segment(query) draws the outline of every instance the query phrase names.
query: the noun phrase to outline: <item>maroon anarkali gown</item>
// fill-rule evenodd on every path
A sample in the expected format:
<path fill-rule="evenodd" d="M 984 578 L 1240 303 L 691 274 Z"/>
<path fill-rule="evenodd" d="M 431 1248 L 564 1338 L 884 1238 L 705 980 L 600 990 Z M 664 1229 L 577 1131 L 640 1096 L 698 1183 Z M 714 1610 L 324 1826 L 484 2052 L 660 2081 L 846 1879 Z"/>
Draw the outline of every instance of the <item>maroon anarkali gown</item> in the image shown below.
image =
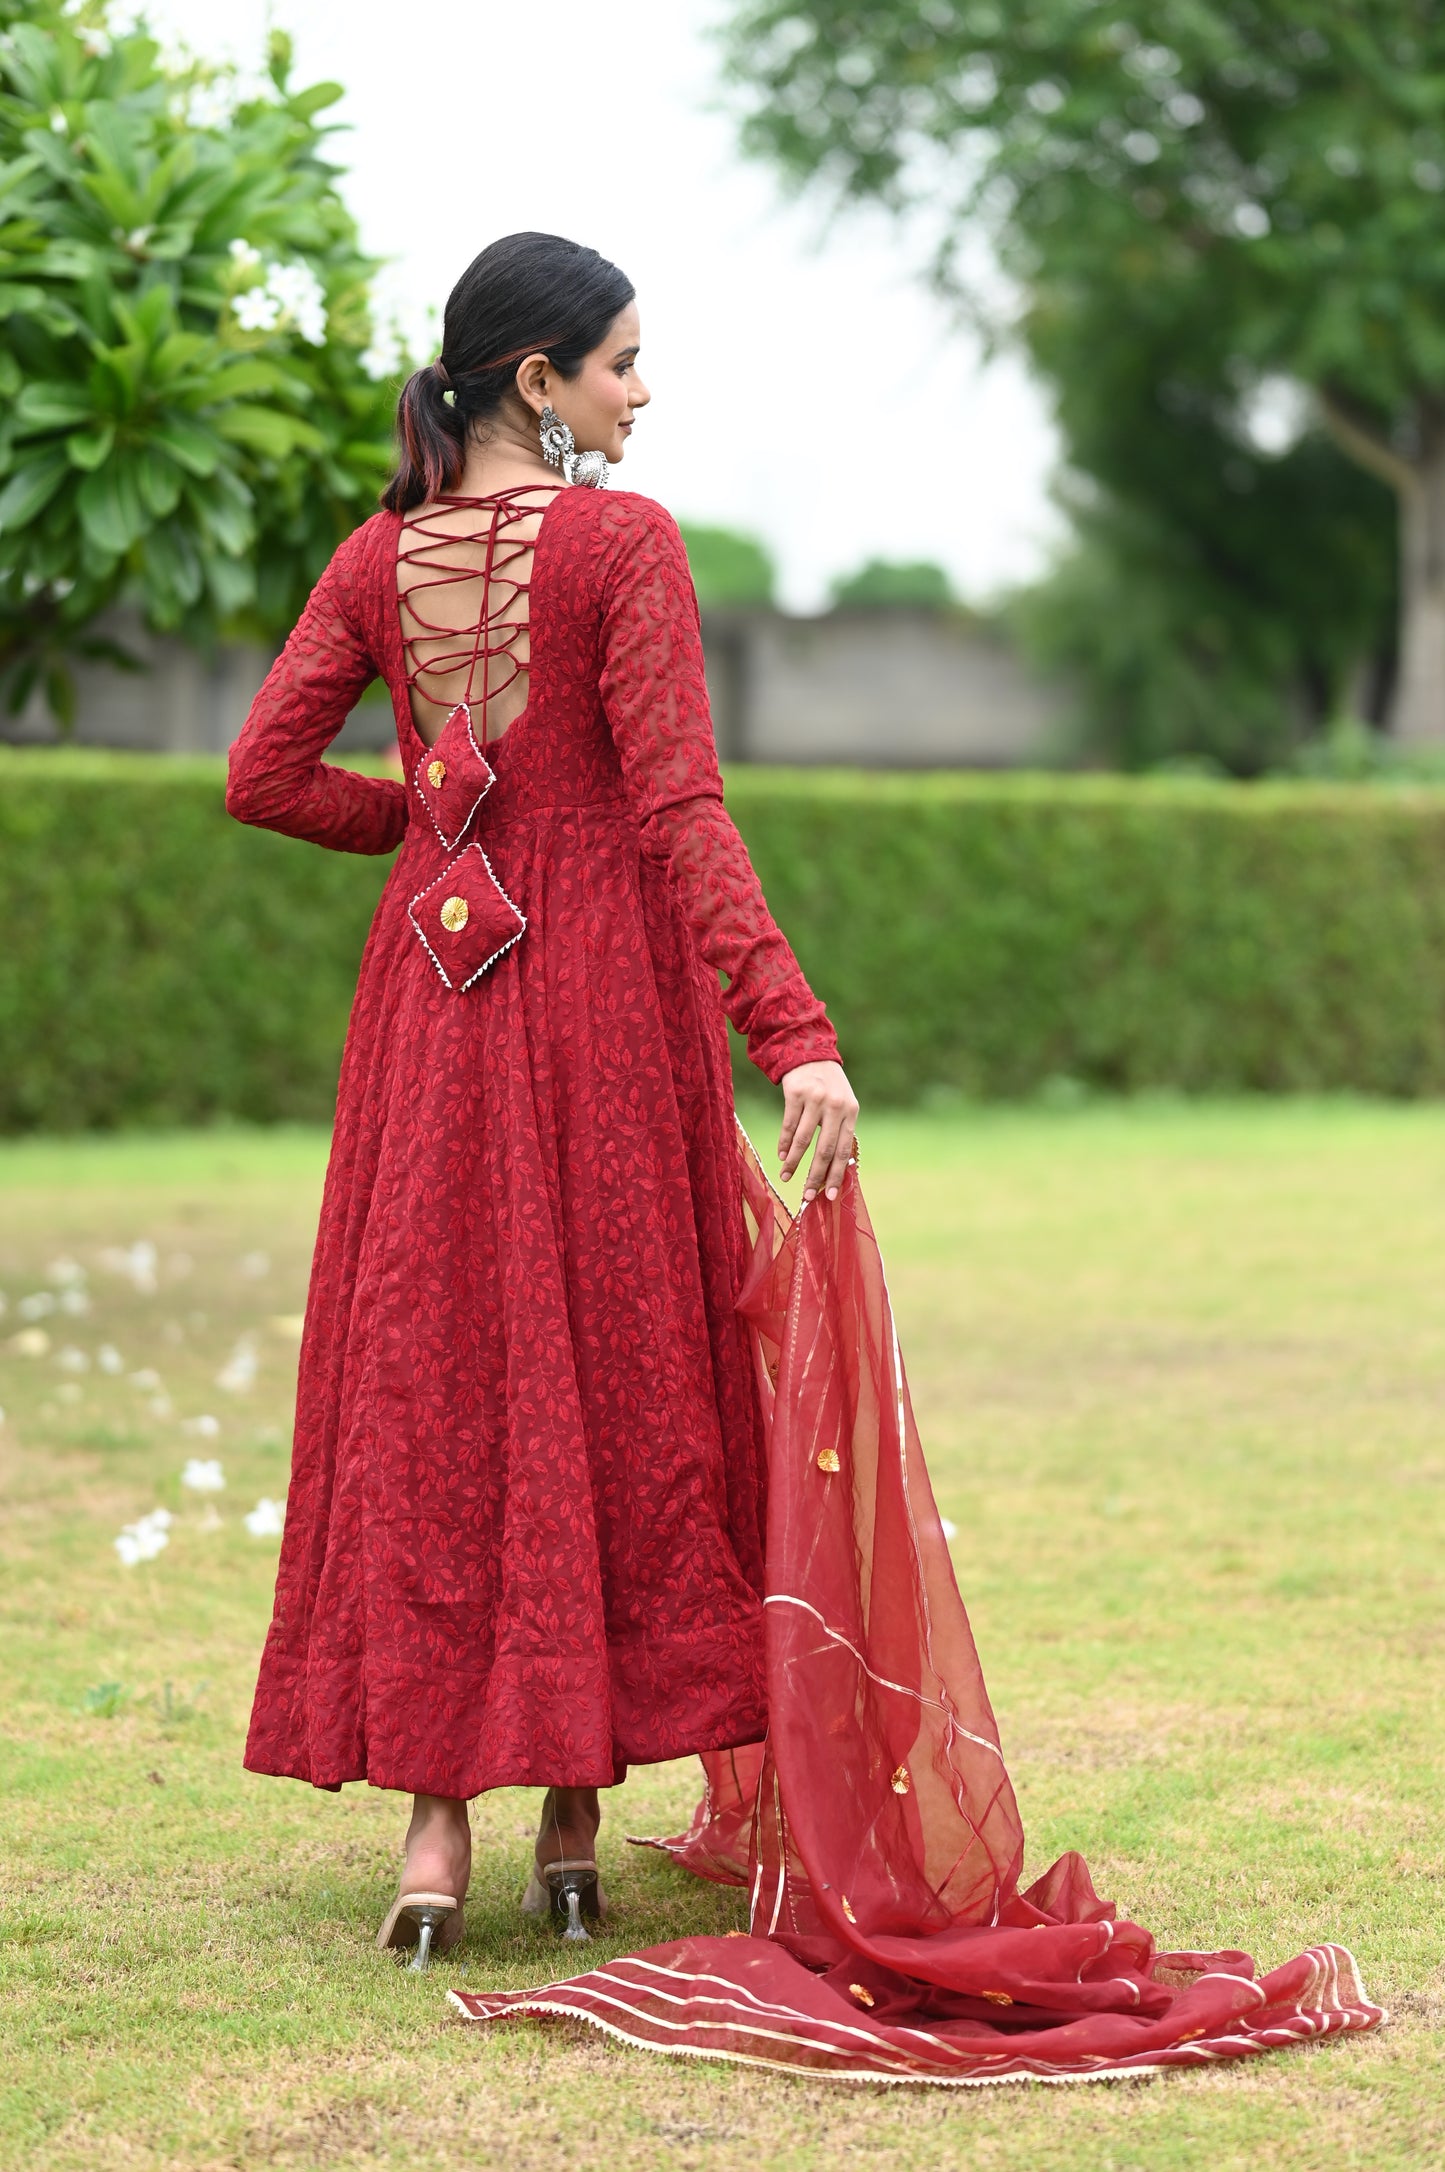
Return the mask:
<path fill-rule="evenodd" d="M 426 559 L 412 524 L 381 512 L 337 550 L 233 747 L 228 805 L 239 818 L 344 851 L 398 853 L 367 941 L 345 1052 L 301 1355 L 293 1465 L 272 1627 L 265 1648 L 245 1761 L 256 1771 L 466 1798 L 505 1784 L 610 1785 L 627 1764 L 757 1740 L 767 1727 L 762 1650 L 764 1456 L 759 1405 L 735 1300 L 746 1262 L 724 1010 L 768 1077 L 837 1052 L 833 1031 L 775 925 L 721 799 L 691 578 L 675 522 L 643 496 L 567 488 L 545 507 L 530 569 L 528 702 L 499 741 L 483 748 L 484 715 L 458 711 L 430 749 L 415 732 L 398 591 L 398 556 Z M 320 761 L 364 687 L 379 674 L 392 694 L 405 781 L 370 779 Z M 536 492 L 478 503 L 475 526 L 496 575 L 479 618 L 513 601 L 513 535 L 536 523 Z"/>

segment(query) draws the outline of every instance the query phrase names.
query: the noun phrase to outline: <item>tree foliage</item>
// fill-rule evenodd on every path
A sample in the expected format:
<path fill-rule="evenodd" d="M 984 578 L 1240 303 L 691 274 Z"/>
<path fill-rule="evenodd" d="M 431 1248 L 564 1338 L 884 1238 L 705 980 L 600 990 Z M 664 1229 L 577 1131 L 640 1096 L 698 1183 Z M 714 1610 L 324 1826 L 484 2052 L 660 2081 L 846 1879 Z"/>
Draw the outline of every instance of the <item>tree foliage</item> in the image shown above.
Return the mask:
<path fill-rule="evenodd" d="M 1287 386 L 1263 386 L 1264 400 L 1241 394 L 1227 325 L 1165 305 L 1156 313 L 1141 306 L 1121 330 L 1107 294 L 1051 296 L 1033 310 L 1030 344 L 1052 385 L 1071 465 L 1060 491 L 1075 537 L 1053 574 L 1018 600 L 1013 616 L 1027 647 L 1064 672 L 1077 695 L 1077 718 L 1086 749 L 1131 768 L 1199 756 L 1238 775 L 1290 763 L 1295 747 L 1344 710 L 1377 717 L 1388 689 L 1395 609 L 1394 507 L 1379 483 L 1343 459 L 1319 428 L 1300 429 L 1299 403 Z"/>
<path fill-rule="evenodd" d="M 1431 549 L 1407 550 L 1403 629 L 1407 663 L 1436 604 L 1445 613 L 1445 13 L 1413 0 L 1166 0 L 1138 14 L 1112 0 L 756 0 L 737 9 L 729 36 L 730 71 L 745 96 L 745 140 L 797 181 L 822 182 L 843 197 L 924 209 L 939 237 L 934 273 L 947 288 L 966 294 L 968 237 L 983 228 L 1023 296 L 1022 331 L 1060 391 L 1071 454 L 1137 526 L 1169 531 L 1166 471 L 1151 483 L 1123 479 L 1134 422 L 1158 435 L 1174 391 L 1173 438 L 1182 444 L 1192 401 L 1197 465 L 1214 458 L 1211 517 L 1188 515 L 1218 595 L 1227 531 L 1248 547 L 1232 589 L 1241 607 L 1223 614 L 1232 638 L 1251 616 L 1238 582 L 1256 579 L 1292 513 L 1328 501 L 1321 529 L 1294 529 L 1291 554 L 1323 575 L 1310 610 L 1326 618 L 1380 531 L 1380 510 L 1358 486 L 1328 485 L 1328 451 L 1315 443 L 1295 469 L 1268 474 L 1247 441 L 1249 404 L 1279 376 L 1307 387 L 1338 446 L 1398 492 L 1408 525 L 1435 492 L 1440 533 Z M 1161 372 L 1107 433 L 1077 429 L 1078 413 L 1120 387 L 1120 351 L 1140 339 Z M 1226 470 L 1253 461 L 1260 533 L 1252 546 Z M 1349 616 L 1351 639 L 1366 645 L 1385 581 L 1367 574 Z M 1303 679 L 1340 673 L 1342 639 L 1302 658 Z"/>
<path fill-rule="evenodd" d="M 772 605 L 775 596 L 776 566 L 765 545 L 754 537 L 722 527 L 686 522 L 680 525 L 699 602 L 705 608 Z"/>
<path fill-rule="evenodd" d="M 830 594 L 834 608 L 885 608 L 918 607 L 944 610 L 958 602 L 946 569 L 930 561 L 889 561 L 873 558 L 848 575 L 840 576 L 831 583 Z"/>
<path fill-rule="evenodd" d="M 371 507 L 388 465 L 391 403 L 369 309 L 370 263 L 336 189 L 320 116 L 342 94 L 334 83 L 293 90 L 289 41 L 272 35 L 267 82 L 247 89 L 231 71 L 168 62 L 144 28 L 110 31 L 104 4 L 64 8 L 45 0 L 0 0 L 0 657 L 12 708 L 42 679 L 62 716 L 69 700 L 65 658 L 97 648 L 94 620 L 114 604 L 134 604 L 151 626 L 206 641 L 230 629 L 275 636 L 287 628 L 334 545 Z"/>

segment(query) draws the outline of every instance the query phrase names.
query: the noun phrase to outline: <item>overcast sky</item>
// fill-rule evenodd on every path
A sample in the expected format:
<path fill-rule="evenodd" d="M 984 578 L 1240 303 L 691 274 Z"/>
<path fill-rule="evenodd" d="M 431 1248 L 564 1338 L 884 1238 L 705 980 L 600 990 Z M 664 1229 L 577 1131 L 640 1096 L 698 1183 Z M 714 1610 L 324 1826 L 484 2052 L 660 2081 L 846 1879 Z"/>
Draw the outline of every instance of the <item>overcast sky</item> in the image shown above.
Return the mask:
<path fill-rule="evenodd" d="M 299 82 L 333 78 L 347 87 L 335 155 L 351 169 L 343 185 L 369 249 L 394 261 L 387 281 L 416 337 L 471 257 L 495 236 L 527 227 L 560 232 L 595 246 L 622 266 L 638 288 L 644 339 L 641 367 L 654 395 L 615 481 L 657 496 L 679 516 L 758 532 L 778 557 L 785 601 L 802 610 L 823 602 L 829 577 L 873 556 L 934 558 L 947 566 L 964 596 L 980 601 L 1038 569 L 1058 528 L 1046 491 L 1056 448 L 1043 399 L 1013 360 L 982 364 L 976 346 L 908 274 L 921 252 L 879 219 L 858 213 L 828 228 L 821 204 L 786 204 L 772 173 L 737 156 L 732 123 L 716 109 L 715 59 L 704 34 L 721 0 L 552 0 L 543 8 L 496 0 L 278 0 L 150 0 L 149 16 L 202 52 L 256 61 L 269 14 L 295 35 Z"/>

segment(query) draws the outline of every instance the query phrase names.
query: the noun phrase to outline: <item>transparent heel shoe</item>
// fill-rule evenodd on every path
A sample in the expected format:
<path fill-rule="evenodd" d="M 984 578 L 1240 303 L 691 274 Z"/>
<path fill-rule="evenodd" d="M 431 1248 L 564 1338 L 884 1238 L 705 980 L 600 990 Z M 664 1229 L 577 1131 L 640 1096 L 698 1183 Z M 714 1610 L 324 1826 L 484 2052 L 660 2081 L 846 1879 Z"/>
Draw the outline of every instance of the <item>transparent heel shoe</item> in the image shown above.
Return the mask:
<path fill-rule="evenodd" d="M 434 1892 L 400 1892 L 378 1934 L 377 1945 L 382 1950 L 411 1951 L 408 1969 L 414 1973 L 426 1970 L 434 1953 L 448 1953 L 460 1942 L 464 1929 L 462 1909 L 453 1896 Z"/>
<path fill-rule="evenodd" d="M 521 1903 L 523 1914 L 548 1917 L 560 1928 L 563 1938 L 584 1943 L 590 1936 L 583 1918 L 596 1922 L 606 1921 L 607 1907 L 595 1863 L 574 1860 L 534 1867 Z"/>

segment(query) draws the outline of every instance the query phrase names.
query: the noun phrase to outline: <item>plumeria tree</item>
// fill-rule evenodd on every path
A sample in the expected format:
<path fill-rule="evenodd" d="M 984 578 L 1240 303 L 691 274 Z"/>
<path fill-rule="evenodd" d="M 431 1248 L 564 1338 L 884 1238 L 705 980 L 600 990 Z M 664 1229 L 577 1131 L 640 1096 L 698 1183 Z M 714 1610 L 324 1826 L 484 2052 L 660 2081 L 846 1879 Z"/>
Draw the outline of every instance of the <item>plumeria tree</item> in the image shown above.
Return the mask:
<path fill-rule="evenodd" d="M 1024 296 L 1026 334 L 1093 316 L 1088 338 L 1124 339 L 1141 322 L 1162 347 L 1161 321 L 1208 325 L 1211 346 L 1227 335 L 1229 368 L 1216 389 L 1235 395 L 1239 439 L 1261 388 L 1295 386 L 1348 458 L 1392 488 L 1400 508 L 1400 654 L 1394 724 L 1405 738 L 1445 740 L 1445 10 L 1414 0 L 1157 0 L 1148 9 L 1098 0 L 743 0 L 728 31 L 731 69 L 744 94 L 746 139 L 796 178 L 933 217 L 942 235 L 937 267 L 944 284 L 959 284 L 959 244 L 987 229 Z M 1051 367 L 1089 372 L 1090 352 L 1073 344 Z M 1299 532 L 1292 548 L 1308 555 L 1314 538 Z"/>
<path fill-rule="evenodd" d="M 389 460 L 395 341 L 378 335 L 368 291 L 373 271 L 337 189 L 321 117 L 342 93 L 334 83 L 293 89 L 289 40 L 273 33 L 265 78 L 249 85 L 237 71 L 167 56 L 143 24 L 122 27 L 103 1 L 0 0 L 0 672 L 12 710 L 41 682 L 62 721 L 70 711 L 69 659 L 116 649 L 95 625 L 114 605 L 134 605 L 150 626 L 207 642 L 227 632 L 273 637 L 286 630 L 335 543 L 372 509 Z"/>

